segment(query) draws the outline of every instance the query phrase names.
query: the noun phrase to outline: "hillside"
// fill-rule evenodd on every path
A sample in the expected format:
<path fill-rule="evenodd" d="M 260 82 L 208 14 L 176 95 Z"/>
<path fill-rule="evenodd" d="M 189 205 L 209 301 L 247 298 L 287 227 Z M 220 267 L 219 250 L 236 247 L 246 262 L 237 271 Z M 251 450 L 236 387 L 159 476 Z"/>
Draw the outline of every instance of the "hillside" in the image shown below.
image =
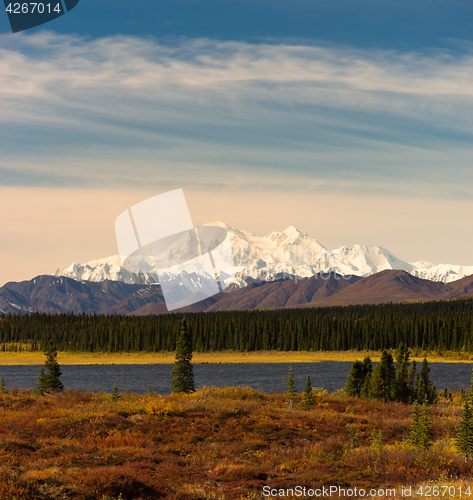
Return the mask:
<path fill-rule="evenodd" d="M 418 278 L 404 271 L 387 270 L 362 278 L 355 276 L 342 276 L 335 274 L 319 274 L 309 278 L 250 283 L 248 286 L 217 294 L 200 302 L 183 308 L 179 312 L 188 312 L 313 307 L 429 301 L 473 296 L 473 275 L 451 283 L 442 283 Z M 89 281 L 80 282 L 69 278 L 44 275 L 28 281 L 8 283 L 0 288 L 0 313 L 24 314 L 33 312 L 138 315 L 163 314 L 168 312 L 165 304 L 160 286 L 156 284 L 129 284 L 116 281 L 93 282 Z"/>

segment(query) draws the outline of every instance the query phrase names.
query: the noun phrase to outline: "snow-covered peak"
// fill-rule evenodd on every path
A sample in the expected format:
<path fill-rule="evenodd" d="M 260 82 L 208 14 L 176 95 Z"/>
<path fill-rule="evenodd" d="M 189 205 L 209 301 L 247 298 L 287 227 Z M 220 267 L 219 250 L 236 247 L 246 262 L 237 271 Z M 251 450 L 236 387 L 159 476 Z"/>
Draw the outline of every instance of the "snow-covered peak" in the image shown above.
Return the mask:
<path fill-rule="evenodd" d="M 414 266 L 397 258 L 390 252 L 382 247 L 373 245 L 354 245 L 350 246 L 344 246 L 331 252 L 340 262 L 354 267 L 356 271 L 355 273 L 364 276 L 389 269 L 395 269 L 404 270 L 409 272 L 413 270 Z"/>
<path fill-rule="evenodd" d="M 81 263 L 73 262 L 69 267 L 64 270 L 66 272 L 72 273 L 77 271 L 83 265 L 79 264 Z"/>
<path fill-rule="evenodd" d="M 410 264 L 416 269 L 427 269 L 431 268 L 435 266 L 433 263 L 426 261 L 417 261 Z"/>
<path fill-rule="evenodd" d="M 273 239 L 281 236 L 287 239 L 294 240 L 298 239 L 300 236 L 304 236 L 308 237 L 308 235 L 303 235 L 305 234 L 300 231 L 299 231 L 293 224 L 282 231 L 279 232 L 275 231 L 272 232 L 267 235 L 266 238 L 271 239 Z"/>
<path fill-rule="evenodd" d="M 290 226 L 281 232 L 271 232 L 264 238 L 274 246 L 277 251 L 282 251 L 283 256 L 281 260 L 295 264 L 301 265 L 302 263 L 313 264 L 328 250 L 316 240 L 298 230 L 295 226 Z"/>
<path fill-rule="evenodd" d="M 268 234 L 265 238 L 269 240 L 274 242 L 283 240 L 287 242 L 294 242 L 303 237 L 310 238 L 309 236 L 301 232 L 294 226 L 290 226 L 284 230 L 279 232 L 275 231 Z"/>
<path fill-rule="evenodd" d="M 416 268 L 410 273 L 416 276 L 425 279 L 447 283 L 449 283 L 473 274 L 473 266 L 466 266 L 443 264 L 441 264 L 436 266 L 432 265 L 426 268 Z"/>
<path fill-rule="evenodd" d="M 287 240 L 290 240 L 295 241 L 302 238 L 312 240 L 309 235 L 306 234 L 299 231 L 293 224 L 282 231 L 281 235 L 285 236 Z"/>
<path fill-rule="evenodd" d="M 110 263 L 120 261 L 120 256 L 112 256 L 107 258 L 91 261 L 85 264 L 74 263 L 66 269 L 58 268 L 53 275 L 58 277 L 65 276 L 80 281 L 89 281 L 98 282 L 108 280 L 129 283 L 139 283 L 144 284 L 156 282 L 156 277 L 150 274 L 145 274 L 141 273 L 138 275 L 127 270 L 120 265 Z"/>
<path fill-rule="evenodd" d="M 329 251 L 315 239 L 300 231 L 294 226 L 290 226 L 283 231 L 275 231 L 263 236 L 258 236 L 231 226 L 219 221 L 213 221 L 204 225 L 221 227 L 227 231 L 232 248 L 238 284 L 243 287 L 246 278 L 270 280 L 282 275 L 306 277 L 319 273 L 335 272 L 344 275 L 367 276 L 385 270 L 394 269 L 403 270 L 421 278 L 442 282 L 450 282 L 473 274 L 473 266 L 463 266 L 443 264 L 437 265 L 424 261 L 410 263 L 400 260 L 388 250 L 380 246 L 372 245 L 355 245 L 345 246 Z M 107 279 L 129 283 L 156 283 L 157 276 L 144 273 L 134 274 L 122 268 L 119 255 L 114 255 L 106 258 L 90 261 L 85 264 L 74 263 L 66 269 L 58 269 L 54 276 L 65 276 L 83 281 L 102 281 Z M 189 240 L 184 238 L 174 243 L 171 250 L 173 256 L 184 260 L 189 251 Z M 169 254 L 162 257 L 170 258 Z"/>

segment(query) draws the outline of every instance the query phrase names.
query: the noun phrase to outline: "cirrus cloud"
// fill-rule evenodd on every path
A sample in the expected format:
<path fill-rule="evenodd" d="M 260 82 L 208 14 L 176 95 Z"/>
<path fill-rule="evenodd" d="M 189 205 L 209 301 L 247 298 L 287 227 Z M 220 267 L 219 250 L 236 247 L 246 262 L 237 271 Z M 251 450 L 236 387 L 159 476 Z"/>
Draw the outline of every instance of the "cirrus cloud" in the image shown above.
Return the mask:
<path fill-rule="evenodd" d="M 471 123 L 473 95 L 471 86 L 472 54 L 433 51 L 401 53 L 390 51 L 288 44 L 257 44 L 199 39 L 160 40 L 121 36 L 93 39 L 43 32 L 33 35 L 1 36 L 0 79 L 1 179 L 4 185 L 103 185 L 195 184 L 214 189 L 311 189 L 356 190 L 460 196 L 471 197 Z"/>

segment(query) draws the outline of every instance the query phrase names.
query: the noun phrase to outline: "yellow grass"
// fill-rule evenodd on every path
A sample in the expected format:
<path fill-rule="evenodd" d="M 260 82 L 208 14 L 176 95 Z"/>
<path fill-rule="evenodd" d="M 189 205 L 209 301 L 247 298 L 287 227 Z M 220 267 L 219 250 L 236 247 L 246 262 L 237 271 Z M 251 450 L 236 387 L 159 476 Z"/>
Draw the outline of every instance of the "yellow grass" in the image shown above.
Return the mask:
<path fill-rule="evenodd" d="M 193 363 L 277 363 L 282 362 L 287 363 L 333 361 L 345 361 L 352 362 L 356 360 L 361 360 L 368 354 L 373 361 L 379 361 L 381 352 L 366 351 L 320 352 L 309 352 L 305 351 L 297 352 L 264 351 L 260 352 L 239 352 L 226 351 L 222 352 L 202 353 L 194 353 Z M 175 354 L 171 352 L 167 353 L 114 353 L 110 354 L 104 353 L 73 353 L 59 352 L 58 357 L 59 363 L 65 365 L 96 364 L 174 364 Z M 42 365 L 45 359 L 43 353 L 39 352 L 32 353 L 28 352 L 1 352 L 0 357 L 0 365 Z M 442 356 L 431 353 L 426 356 L 430 362 L 473 362 L 469 354 L 447 353 Z M 417 361 L 422 361 L 424 354 L 413 358 Z"/>

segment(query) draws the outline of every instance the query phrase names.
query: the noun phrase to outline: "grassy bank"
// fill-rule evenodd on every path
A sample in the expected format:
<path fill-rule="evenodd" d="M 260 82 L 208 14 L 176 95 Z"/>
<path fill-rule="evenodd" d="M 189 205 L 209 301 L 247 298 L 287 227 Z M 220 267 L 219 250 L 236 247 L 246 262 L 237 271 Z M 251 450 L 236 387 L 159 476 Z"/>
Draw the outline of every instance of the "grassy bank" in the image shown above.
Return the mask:
<path fill-rule="evenodd" d="M 287 352 L 277 351 L 239 352 L 227 351 L 223 352 L 194 353 L 193 363 L 287 363 L 333 361 L 343 361 L 352 362 L 356 360 L 361 360 L 368 354 L 373 361 L 379 361 L 381 353 L 370 351 L 315 352 L 299 351 Z M 144 352 L 134 353 L 75 353 L 59 352 L 58 357 L 59 363 L 65 365 L 94 364 L 169 364 L 174 363 L 175 356 L 173 352 L 161 353 L 148 353 Z M 42 352 L 0 352 L 0 365 L 42 365 L 44 361 L 44 356 Z M 468 353 L 448 352 L 443 354 L 433 353 L 421 353 L 417 356 L 410 357 L 418 361 L 422 361 L 425 354 L 430 362 L 473 362 L 473 356 Z"/>
<path fill-rule="evenodd" d="M 434 433 L 434 446 L 428 451 L 415 450 L 406 443 L 411 421 L 411 406 L 397 403 L 383 403 L 336 395 L 317 394 L 314 408 L 305 412 L 297 402 L 292 410 L 286 407 L 284 395 L 269 395 L 246 388 L 205 388 L 190 396 L 167 396 L 122 394 L 115 402 L 110 395 L 71 391 L 40 397 L 27 392 L 11 391 L 0 396 L 0 498 L 22 500 L 63 499 L 99 500 L 121 496 L 124 500 L 155 499 L 261 499 L 264 486 L 274 489 L 301 487 L 318 488 L 331 485 L 362 488 L 397 488 L 396 497 L 400 498 L 400 487 L 413 486 L 413 499 L 421 484 L 448 486 L 465 491 L 473 471 L 473 462 L 465 462 L 455 449 L 453 442 L 461 411 L 458 399 L 440 402 L 430 408 Z"/>

